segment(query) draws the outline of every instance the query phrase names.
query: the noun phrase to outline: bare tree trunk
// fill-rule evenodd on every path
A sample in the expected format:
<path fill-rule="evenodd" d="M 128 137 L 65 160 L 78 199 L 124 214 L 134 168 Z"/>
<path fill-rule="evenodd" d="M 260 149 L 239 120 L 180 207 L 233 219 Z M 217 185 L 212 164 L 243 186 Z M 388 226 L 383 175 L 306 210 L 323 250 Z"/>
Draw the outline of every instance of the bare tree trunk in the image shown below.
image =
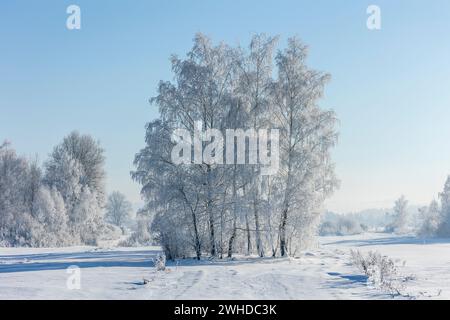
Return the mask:
<path fill-rule="evenodd" d="M 248 213 L 246 213 L 245 217 L 246 221 L 246 225 L 247 241 L 247 255 L 250 255 L 252 250 L 251 240 L 250 227 L 248 217 Z"/>
<path fill-rule="evenodd" d="M 223 241 L 223 234 L 225 222 L 224 221 L 225 206 L 226 198 L 226 193 L 225 191 L 223 195 L 223 199 L 222 206 L 220 216 L 220 240 L 219 247 L 220 259 L 223 259 L 224 244 Z"/>
<path fill-rule="evenodd" d="M 258 201 L 257 199 L 258 195 L 256 192 L 253 203 L 254 209 L 255 226 L 255 230 L 256 246 L 258 254 L 260 257 L 264 257 L 264 249 L 262 245 L 260 228 L 259 217 L 258 205 Z"/>
<path fill-rule="evenodd" d="M 272 247 L 272 257 L 275 258 L 277 253 L 278 245 L 278 243 L 276 247 Z"/>
<path fill-rule="evenodd" d="M 268 229 L 269 235 L 269 239 L 271 247 L 272 255 L 272 257 L 275 257 L 276 255 L 278 243 L 277 243 L 274 247 L 273 231 L 271 217 L 271 216 L 269 213 L 268 220 L 268 225 L 269 231 Z M 270 204 L 269 207 L 270 209 Z M 278 242 L 278 240 L 276 241 Z"/>
<path fill-rule="evenodd" d="M 233 253 L 233 249 L 234 243 L 237 233 L 237 200 L 236 179 L 236 165 L 234 166 L 233 177 L 232 193 L 233 195 L 233 227 L 231 235 L 228 244 L 228 255 L 227 253 L 228 258 L 231 258 Z"/>
<path fill-rule="evenodd" d="M 215 256 L 216 254 L 215 234 L 214 221 L 212 214 L 212 211 L 210 205 L 209 203 L 207 208 L 209 220 L 210 242 L 210 246 L 211 246 L 210 250 L 211 256 Z"/>
<path fill-rule="evenodd" d="M 194 207 L 190 204 L 184 191 L 181 187 L 180 191 L 185 201 L 185 206 L 188 206 L 191 212 L 192 224 L 193 224 L 194 232 L 194 247 L 196 254 L 197 261 L 198 260 L 200 260 L 201 256 L 201 244 L 198 229 L 197 217 L 196 213 L 198 201 L 199 201 L 198 196 L 197 197 L 197 202 Z"/>
<path fill-rule="evenodd" d="M 292 139 L 293 119 L 293 115 L 290 111 L 289 118 L 289 133 L 288 140 L 289 138 L 288 161 L 287 173 L 286 188 L 284 194 L 283 209 L 281 217 L 280 228 L 280 252 L 282 257 L 288 256 L 287 255 L 286 227 L 288 217 L 289 203 L 292 182 Z"/>
<path fill-rule="evenodd" d="M 280 252 L 282 257 L 287 256 L 287 248 L 286 231 L 286 227 L 288 218 L 290 190 L 291 186 L 291 166 L 290 155 L 289 157 L 287 179 L 286 187 L 283 204 L 283 210 L 281 216 L 280 229 L 279 234 L 280 232 Z"/>
<path fill-rule="evenodd" d="M 207 187 L 208 189 L 207 194 L 208 196 L 206 208 L 207 214 L 209 220 L 210 242 L 210 251 L 212 257 L 216 256 L 216 248 L 215 233 L 214 220 L 212 206 L 212 194 L 211 189 L 212 187 L 210 181 L 210 179 L 211 169 L 209 165 L 207 168 Z"/>
<path fill-rule="evenodd" d="M 247 238 L 247 255 L 250 255 L 252 250 L 251 237 L 249 220 L 248 213 L 248 212 L 246 209 L 245 216 L 245 221 L 246 225 L 245 229 Z M 244 197 L 246 194 L 246 188 L 244 185 L 243 189 Z"/>
<path fill-rule="evenodd" d="M 199 237 L 197 223 L 197 219 L 196 215 L 194 211 L 192 211 L 192 216 L 194 229 L 195 245 L 196 256 L 197 260 L 200 260 L 201 256 L 201 245 Z"/>
<path fill-rule="evenodd" d="M 231 258 L 233 253 L 233 248 L 235 239 L 237 234 L 236 223 L 236 219 L 234 219 L 233 224 L 233 228 L 231 236 L 228 243 L 228 258 Z"/>
<path fill-rule="evenodd" d="M 280 228 L 280 252 L 282 257 L 286 256 L 287 255 L 287 251 L 286 232 L 287 212 L 287 208 L 284 208 L 282 214 Z"/>

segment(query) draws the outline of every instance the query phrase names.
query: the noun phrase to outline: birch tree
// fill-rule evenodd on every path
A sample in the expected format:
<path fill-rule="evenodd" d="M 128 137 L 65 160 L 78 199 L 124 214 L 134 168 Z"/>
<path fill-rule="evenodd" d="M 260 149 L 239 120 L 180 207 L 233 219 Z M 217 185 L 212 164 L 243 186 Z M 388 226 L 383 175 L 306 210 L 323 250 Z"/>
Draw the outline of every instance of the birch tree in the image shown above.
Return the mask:
<path fill-rule="evenodd" d="M 273 51 L 277 41 L 277 37 L 268 37 L 264 35 L 257 35 L 252 38 L 249 48 L 248 54 L 244 54 L 237 62 L 239 73 L 239 99 L 246 109 L 248 121 L 245 125 L 250 127 L 257 131 L 261 128 L 266 128 L 270 123 L 268 118 L 270 114 L 270 92 L 271 76 L 273 65 Z M 261 196 L 260 191 L 262 181 L 259 166 L 253 164 L 250 168 L 252 171 L 250 175 L 249 188 L 251 203 L 255 226 L 255 235 L 256 249 L 259 256 L 264 257 L 264 247 L 262 242 L 260 210 L 261 202 Z"/>
<path fill-rule="evenodd" d="M 307 48 L 296 38 L 290 38 L 286 49 L 277 54 L 276 59 L 278 70 L 278 78 L 273 87 L 274 116 L 276 125 L 281 129 L 280 148 L 281 167 L 280 172 L 281 194 L 279 195 L 282 199 L 279 229 L 280 247 L 281 256 L 287 255 L 287 227 L 295 214 L 309 215 L 320 206 L 326 196 L 330 195 L 337 183 L 334 173 L 334 167 L 330 159 L 330 149 L 335 145 L 337 137 L 335 129 L 336 115 L 331 111 L 322 110 L 317 104 L 318 100 L 323 96 L 324 86 L 329 81 L 330 75 L 310 69 L 306 66 Z M 311 226 L 309 221 L 307 225 L 300 225 L 305 231 Z"/>
<path fill-rule="evenodd" d="M 108 197 L 106 205 L 106 212 L 105 217 L 107 221 L 123 229 L 128 221 L 131 217 L 132 209 L 132 205 L 126 198 L 123 194 L 117 191 L 113 191 Z"/>
<path fill-rule="evenodd" d="M 424 236 L 434 236 L 437 234 L 440 224 L 440 211 L 439 204 L 435 199 L 427 206 L 423 207 L 419 209 L 419 211 L 422 221 L 419 231 L 419 235 Z"/>
<path fill-rule="evenodd" d="M 404 195 L 403 195 L 398 199 L 396 201 L 393 209 L 394 213 L 394 221 L 392 225 L 392 231 L 397 232 L 404 232 L 406 227 L 408 211 L 407 210 L 408 201 L 406 199 Z"/>
<path fill-rule="evenodd" d="M 158 105 L 163 121 L 169 123 L 172 128 L 186 129 L 193 137 L 198 130 L 204 132 L 214 129 L 223 129 L 223 122 L 232 102 L 230 95 L 230 84 L 233 74 L 233 52 L 228 46 L 221 44 L 214 46 L 209 39 L 201 34 L 197 34 L 194 40 L 194 46 L 185 59 L 181 59 L 172 56 L 172 69 L 175 75 L 175 83 L 161 83 L 159 87 L 159 95 L 151 100 Z M 191 171 L 190 175 L 195 175 L 199 180 L 199 186 L 203 186 L 198 194 L 208 221 L 209 243 L 210 255 L 215 256 L 217 252 L 216 247 L 216 210 L 224 189 L 225 170 L 223 166 L 207 162 L 202 159 L 194 159 L 195 165 L 187 170 Z M 197 147 L 202 151 L 206 141 L 212 142 L 212 137 L 200 137 Z"/>
<path fill-rule="evenodd" d="M 314 228 L 324 200 L 337 185 L 329 150 L 336 144 L 337 135 L 335 128 L 336 118 L 334 112 L 321 109 L 318 104 L 329 76 L 306 67 L 306 48 L 296 39 L 289 39 L 288 48 L 273 57 L 277 38 L 256 34 L 248 48 L 232 48 L 222 43 L 215 45 L 204 35 L 198 34 L 194 39 L 194 45 L 184 59 L 172 55 L 173 81 L 159 82 L 158 95 L 150 100 L 159 110 L 159 118 L 149 123 L 146 129 L 146 146 L 135 157 L 136 169 L 131 176 L 142 185 L 141 191 L 146 203 L 145 208 L 154 212 L 152 229 L 170 257 L 185 256 L 191 249 L 199 260 L 204 251 L 220 258 L 225 253 L 229 258 L 236 252 L 251 254 L 253 247 L 262 258 L 269 250 L 274 257 L 279 253 L 284 257 L 288 251 L 294 252 L 314 235 Z M 267 177 L 262 177 L 262 165 L 255 160 L 250 161 L 250 156 L 263 157 L 262 151 L 251 143 L 259 129 L 280 129 L 280 170 Z M 266 142 L 271 154 L 275 152 L 275 140 L 260 137 L 255 141 Z M 227 130 L 240 130 L 238 139 L 235 133 L 227 137 L 222 151 L 220 139 Z M 238 163 L 236 152 L 243 145 L 248 163 Z M 187 142 L 187 147 L 178 148 L 180 142 Z M 274 80 L 273 72 L 276 68 L 278 75 Z M 180 159 L 174 162 L 173 154 Z M 226 157 L 226 164 L 219 161 Z"/>

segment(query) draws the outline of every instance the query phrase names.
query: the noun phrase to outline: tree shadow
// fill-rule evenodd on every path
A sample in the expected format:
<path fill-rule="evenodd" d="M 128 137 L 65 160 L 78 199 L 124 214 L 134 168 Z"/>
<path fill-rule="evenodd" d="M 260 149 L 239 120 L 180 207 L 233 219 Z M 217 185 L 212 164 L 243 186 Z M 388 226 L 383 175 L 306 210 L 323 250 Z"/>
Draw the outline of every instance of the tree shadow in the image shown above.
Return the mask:
<path fill-rule="evenodd" d="M 56 270 L 66 269 L 71 266 L 76 266 L 80 268 L 89 268 L 102 267 L 106 268 L 117 267 L 154 267 L 153 259 L 158 252 L 155 250 L 136 250 L 134 251 L 106 251 L 71 253 L 59 253 L 27 254 L 0 256 L 0 273 L 7 273 Z"/>
<path fill-rule="evenodd" d="M 270 257 L 266 257 L 253 256 L 249 257 L 240 257 L 229 259 L 231 258 L 216 258 L 212 259 L 207 257 L 198 260 L 194 258 L 189 258 L 173 260 L 169 260 L 166 262 L 166 266 L 171 267 L 175 267 L 180 266 L 184 267 L 199 266 L 237 266 L 241 265 L 262 264 L 268 264 L 272 263 L 274 264 L 289 261 L 289 258 L 285 258 L 275 257 L 277 258 Z"/>
<path fill-rule="evenodd" d="M 382 245 L 392 245 L 415 244 L 420 245 L 443 244 L 450 244 L 450 238 L 421 238 L 413 236 L 392 236 L 390 237 L 386 237 L 367 239 L 350 239 L 334 241 L 323 243 L 323 245 L 349 245 L 357 247 L 371 246 Z"/>
<path fill-rule="evenodd" d="M 363 275 L 349 275 L 343 274 L 336 272 L 328 272 L 327 274 L 331 276 L 338 277 L 342 279 L 350 281 L 350 283 L 366 283 L 368 278 L 367 276 Z"/>

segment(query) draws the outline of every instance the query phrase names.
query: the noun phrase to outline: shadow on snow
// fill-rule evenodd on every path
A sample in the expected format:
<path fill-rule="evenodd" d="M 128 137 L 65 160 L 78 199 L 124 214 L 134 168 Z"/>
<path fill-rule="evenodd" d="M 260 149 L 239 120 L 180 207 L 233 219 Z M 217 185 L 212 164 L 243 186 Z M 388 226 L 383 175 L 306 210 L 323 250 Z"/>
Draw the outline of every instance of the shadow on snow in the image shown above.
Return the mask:
<path fill-rule="evenodd" d="M 114 267 L 154 267 L 152 258 L 157 254 L 157 251 L 142 251 L 111 251 L 103 252 L 99 251 L 95 252 L 67 253 L 22 254 L 18 255 L 14 255 L 0 256 L 0 273 L 28 272 L 31 271 L 57 270 L 65 269 L 71 266 L 77 266 L 80 268 L 88 268 L 103 267 L 107 268 Z"/>
<path fill-rule="evenodd" d="M 328 242 L 324 242 L 323 245 L 350 245 L 355 247 L 359 247 L 381 245 L 392 245 L 415 244 L 420 245 L 443 244 L 450 244 L 450 239 L 442 238 L 421 238 L 413 236 L 393 236 L 391 237 L 386 237 L 367 239 L 353 239 L 334 241 Z"/>

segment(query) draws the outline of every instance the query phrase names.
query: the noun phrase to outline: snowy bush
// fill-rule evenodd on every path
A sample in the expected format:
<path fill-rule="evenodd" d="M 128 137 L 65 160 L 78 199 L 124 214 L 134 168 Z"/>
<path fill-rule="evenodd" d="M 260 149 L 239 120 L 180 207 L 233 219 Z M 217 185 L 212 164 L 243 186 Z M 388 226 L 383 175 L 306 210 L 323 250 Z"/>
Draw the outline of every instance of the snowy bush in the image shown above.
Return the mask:
<path fill-rule="evenodd" d="M 37 219 L 45 228 L 45 233 L 42 238 L 40 246 L 53 247 L 68 245 L 73 244 L 68 227 L 68 219 L 63 198 L 58 191 L 54 188 L 51 189 L 46 186 L 41 186 L 37 195 L 34 206 L 35 215 Z"/>
<path fill-rule="evenodd" d="M 440 204 L 440 212 L 439 219 L 440 219 L 438 228 L 436 232 L 438 236 L 445 237 L 450 237 L 450 176 L 448 176 L 446 181 L 444 187 L 443 191 L 439 194 Z"/>
<path fill-rule="evenodd" d="M 112 224 L 113 224 L 121 228 L 123 234 L 124 232 L 125 228 L 129 223 L 131 219 L 132 208 L 132 204 L 126 199 L 125 195 L 117 191 L 113 191 L 108 197 L 106 205 L 106 209 L 105 220 Z"/>
<path fill-rule="evenodd" d="M 368 280 L 373 286 L 382 290 L 394 296 L 397 295 L 402 295 L 405 288 L 405 282 L 411 279 L 411 276 L 407 277 L 401 275 L 397 267 L 392 259 L 377 252 L 370 251 L 367 255 L 362 254 L 359 250 L 351 250 L 351 261 L 357 268 L 367 276 Z"/>
<path fill-rule="evenodd" d="M 421 223 L 417 230 L 417 235 L 424 237 L 431 237 L 435 236 L 442 237 L 450 237 L 450 176 L 448 176 L 445 183 L 443 190 L 439 195 L 439 201 L 433 200 L 428 207 L 426 206 L 419 209 L 419 215 Z"/>
<path fill-rule="evenodd" d="M 137 227 L 135 231 L 130 234 L 127 238 L 119 243 L 119 246 L 128 247 L 142 246 L 146 246 L 153 245 L 153 240 L 149 231 L 150 223 L 149 219 L 142 218 L 138 218 L 136 222 L 137 223 Z"/>
<path fill-rule="evenodd" d="M 101 209 L 98 205 L 98 201 L 96 193 L 91 191 L 88 187 L 84 187 L 82 191 L 78 202 L 74 207 L 72 215 L 72 220 L 73 230 L 77 236 L 81 239 L 82 243 L 90 245 L 96 245 L 98 239 L 104 227 L 104 223 Z"/>
<path fill-rule="evenodd" d="M 154 260 L 154 265 L 157 271 L 165 271 L 166 267 L 166 257 L 164 253 L 160 254 L 158 254 L 158 255 Z"/>
<path fill-rule="evenodd" d="M 359 234 L 365 231 L 366 228 L 355 219 L 350 217 L 344 216 L 338 216 L 333 219 L 327 220 L 322 222 L 319 229 L 319 233 L 321 236 L 338 235 L 338 236 Z"/>
<path fill-rule="evenodd" d="M 122 235 L 122 229 L 119 227 L 115 225 L 108 223 L 103 223 L 99 232 L 99 240 L 119 240 Z"/>
<path fill-rule="evenodd" d="M 157 213 L 152 223 L 151 227 L 155 234 L 155 240 L 162 246 L 167 259 L 172 260 L 178 258 L 184 258 L 193 253 L 192 247 L 189 244 L 189 234 L 187 229 L 174 227 L 179 225 L 183 220 L 176 216 L 176 212 L 172 211 L 173 212 Z"/>
<path fill-rule="evenodd" d="M 408 202 L 403 194 L 400 198 L 395 201 L 395 204 L 393 210 L 393 216 L 394 220 L 391 224 L 387 225 L 385 231 L 389 233 L 399 233 L 399 234 L 407 232 L 408 211 L 407 210 Z"/>
<path fill-rule="evenodd" d="M 421 220 L 421 225 L 418 231 L 418 235 L 424 237 L 429 237 L 436 236 L 439 229 L 440 223 L 440 218 L 439 205 L 437 201 L 432 201 L 429 206 L 426 206 L 419 209 L 419 212 Z"/>

